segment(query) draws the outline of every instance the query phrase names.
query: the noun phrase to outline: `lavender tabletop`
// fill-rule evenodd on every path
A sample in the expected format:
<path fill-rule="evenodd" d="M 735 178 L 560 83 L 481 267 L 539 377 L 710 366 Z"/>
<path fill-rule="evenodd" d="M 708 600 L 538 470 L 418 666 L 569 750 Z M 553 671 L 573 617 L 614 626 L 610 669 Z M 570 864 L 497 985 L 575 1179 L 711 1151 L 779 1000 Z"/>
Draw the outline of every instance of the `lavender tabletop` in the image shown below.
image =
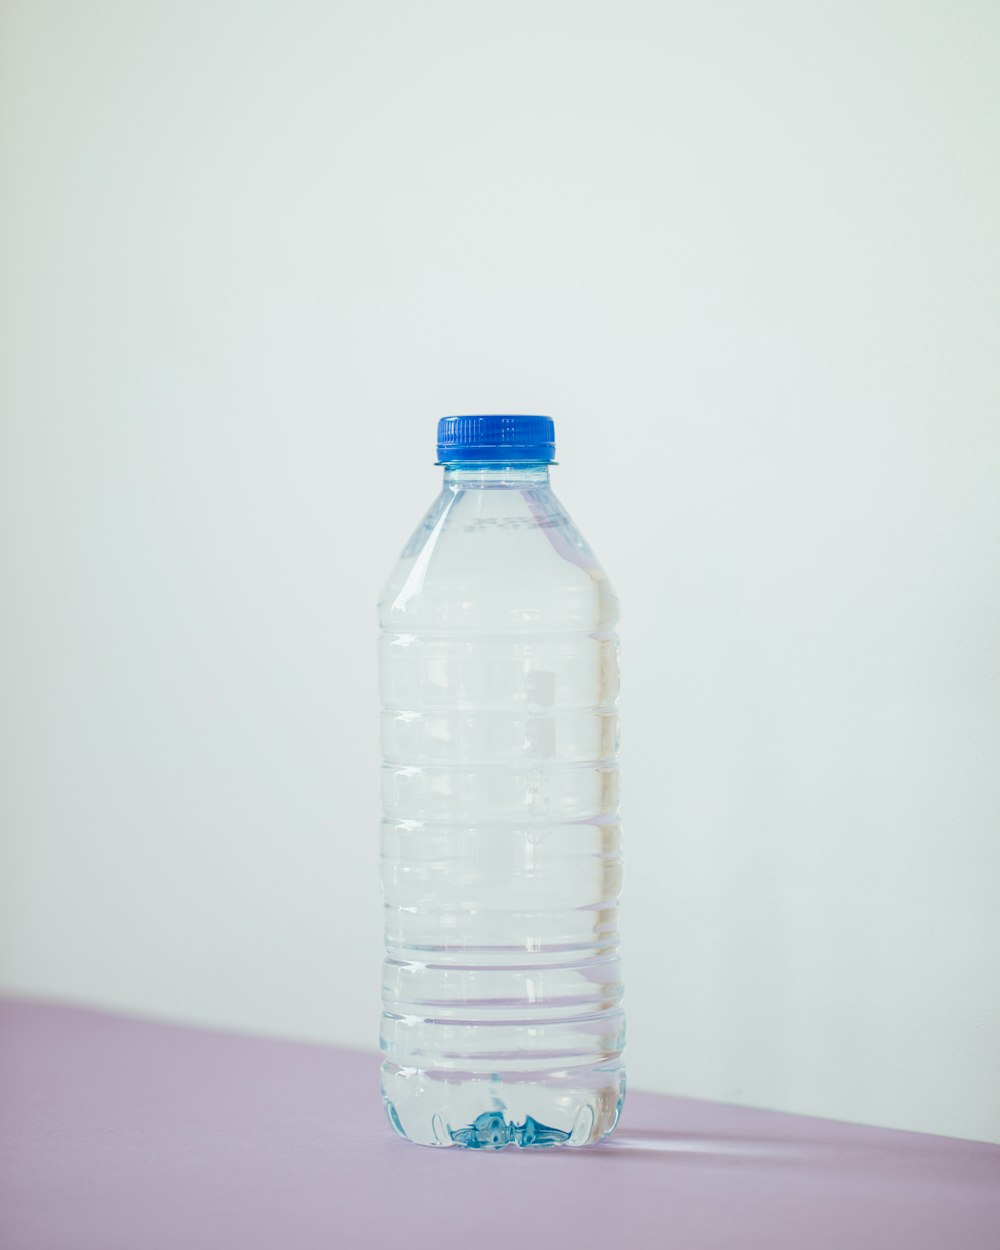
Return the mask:
<path fill-rule="evenodd" d="M 373 1247 L 644 1247 L 854 1250 L 859 1247 L 967 1250 L 1000 1247 L 1000 1146 L 631 1092 L 618 1131 L 608 1143 L 584 1149 L 487 1154 L 416 1147 L 392 1135 L 379 1100 L 377 1056 L 334 1048 L 166 1025 L 58 1005 L 9 1001 L 0 1004 L 0 1245 L 5 1250 L 169 1250 Z"/>

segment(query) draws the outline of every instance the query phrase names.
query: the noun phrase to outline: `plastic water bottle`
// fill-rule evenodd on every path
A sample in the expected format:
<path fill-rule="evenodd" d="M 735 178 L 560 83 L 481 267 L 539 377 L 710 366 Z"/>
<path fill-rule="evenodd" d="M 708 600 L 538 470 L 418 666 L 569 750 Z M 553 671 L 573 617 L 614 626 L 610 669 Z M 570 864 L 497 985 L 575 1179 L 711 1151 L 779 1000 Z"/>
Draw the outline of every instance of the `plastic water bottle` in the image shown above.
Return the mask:
<path fill-rule="evenodd" d="M 385 909 L 382 1097 L 396 1132 L 419 1144 L 489 1149 L 587 1144 L 607 1136 L 618 1119 L 625 1088 L 618 926 L 621 850 L 618 811 L 618 602 L 605 573 L 549 486 L 555 428 L 547 416 L 445 417 L 438 425 L 438 459 L 444 470 L 443 488 L 402 553 L 379 602 L 383 765 L 381 867 Z"/>

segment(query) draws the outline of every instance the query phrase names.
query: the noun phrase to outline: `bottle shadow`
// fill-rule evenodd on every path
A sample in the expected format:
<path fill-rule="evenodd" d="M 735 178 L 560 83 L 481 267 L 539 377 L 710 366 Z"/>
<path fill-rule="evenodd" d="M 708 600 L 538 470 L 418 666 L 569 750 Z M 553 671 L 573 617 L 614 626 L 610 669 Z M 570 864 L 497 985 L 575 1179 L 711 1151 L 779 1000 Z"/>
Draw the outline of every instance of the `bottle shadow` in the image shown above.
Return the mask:
<path fill-rule="evenodd" d="M 676 1132 L 653 1129 L 632 1129 L 620 1133 L 616 1132 L 602 1142 L 587 1149 L 587 1153 L 600 1153 L 609 1157 L 664 1156 L 733 1160 L 748 1159 L 781 1162 L 814 1159 L 828 1153 L 828 1148 L 820 1148 L 810 1143 L 775 1139 L 743 1138 Z"/>
<path fill-rule="evenodd" d="M 921 1177 L 939 1184 L 943 1178 L 962 1176 L 967 1184 L 980 1184 L 986 1176 L 994 1185 L 999 1155 L 971 1143 L 957 1143 L 952 1139 L 919 1134 L 892 1133 L 879 1137 L 878 1131 L 858 1126 L 856 1133 L 841 1125 L 831 1134 L 820 1127 L 799 1137 L 735 1136 L 629 1127 L 597 1144 L 573 1153 L 610 1160 L 666 1160 L 703 1166 L 735 1166 L 765 1170 L 771 1167 L 821 1169 L 827 1176 L 835 1172 L 841 1179 L 878 1177 L 885 1183 L 903 1178 L 910 1183 Z"/>

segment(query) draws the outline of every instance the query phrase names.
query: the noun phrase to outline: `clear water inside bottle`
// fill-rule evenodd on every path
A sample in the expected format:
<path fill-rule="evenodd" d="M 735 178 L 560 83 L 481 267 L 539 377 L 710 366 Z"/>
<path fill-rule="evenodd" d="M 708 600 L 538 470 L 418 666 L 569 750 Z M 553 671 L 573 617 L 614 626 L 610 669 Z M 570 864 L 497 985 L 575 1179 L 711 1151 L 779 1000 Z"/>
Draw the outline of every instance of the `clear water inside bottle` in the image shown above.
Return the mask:
<path fill-rule="evenodd" d="M 383 1097 L 390 1122 L 398 1133 L 420 1144 L 485 1149 L 587 1144 L 607 1135 L 616 1124 L 624 1094 L 622 980 L 618 949 L 618 900 L 622 866 L 618 798 L 618 603 L 607 577 L 551 490 L 547 465 L 446 468 L 443 490 L 416 531 L 391 575 L 379 604 L 383 813 L 381 855 L 386 947 L 381 1038 Z"/>

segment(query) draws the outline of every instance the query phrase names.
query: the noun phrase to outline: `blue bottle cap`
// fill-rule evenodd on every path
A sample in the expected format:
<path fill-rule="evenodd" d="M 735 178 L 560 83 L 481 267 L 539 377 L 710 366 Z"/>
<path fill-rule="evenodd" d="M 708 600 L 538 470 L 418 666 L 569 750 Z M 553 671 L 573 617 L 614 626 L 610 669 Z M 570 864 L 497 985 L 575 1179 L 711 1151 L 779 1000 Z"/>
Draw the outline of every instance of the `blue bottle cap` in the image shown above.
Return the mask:
<path fill-rule="evenodd" d="M 496 463 L 552 462 L 555 454 L 554 423 L 550 417 L 537 415 L 491 415 L 448 416 L 439 420 L 437 435 L 438 462 L 446 465 L 468 461 Z"/>

